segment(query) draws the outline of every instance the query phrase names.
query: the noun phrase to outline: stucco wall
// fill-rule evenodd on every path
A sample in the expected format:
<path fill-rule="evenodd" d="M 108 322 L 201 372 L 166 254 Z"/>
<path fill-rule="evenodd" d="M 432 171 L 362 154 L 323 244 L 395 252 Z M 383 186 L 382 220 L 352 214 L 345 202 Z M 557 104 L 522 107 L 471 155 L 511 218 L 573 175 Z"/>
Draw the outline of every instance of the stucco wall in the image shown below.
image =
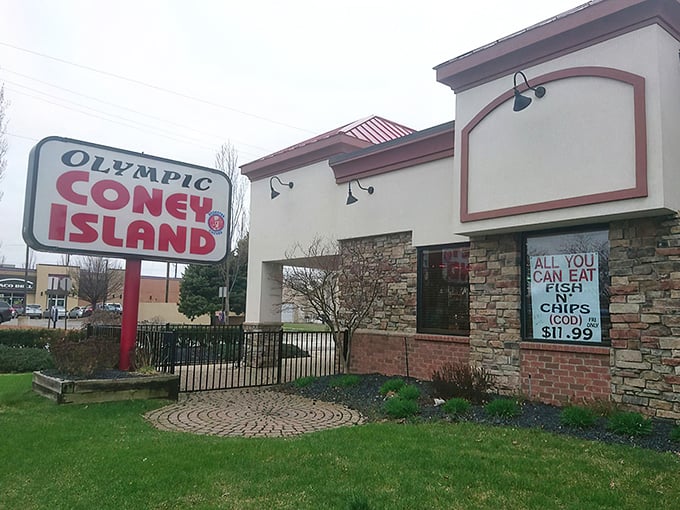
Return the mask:
<path fill-rule="evenodd" d="M 543 201 L 570 198 L 574 202 L 556 209 L 513 214 L 458 223 L 453 230 L 459 233 L 493 232 L 502 229 L 524 229 L 550 225 L 583 223 L 672 211 L 680 207 L 680 197 L 671 191 L 678 186 L 680 154 L 677 144 L 664 142 L 676 138 L 679 133 L 679 102 L 674 92 L 680 84 L 677 62 L 678 42 L 658 25 L 652 25 L 559 57 L 539 65 L 523 69 L 533 86 L 541 84 L 531 78 L 577 68 L 611 68 L 644 78 L 643 116 L 639 126 L 635 125 L 632 86 L 616 80 L 594 77 L 574 77 L 545 83 L 546 95 L 539 100 L 529 91 L 524 94 L 534 102 L 522 112 L 512 112 L 512 74 L 464 91 L 456 95 L 456 148 L 459 156 L 463 149 L 463 131 L 480 112 L 497 98 L 507 93 L 507 100 L 485 118 L 470 134 L 470 181 L 467 195 L 471 212 L 539 203 Z M 646 166 L 647 197 L 608 201 L 614 196 L 602 196 L 603 202 L 581 205 L 583 197 L 625 188 L 641 165 Z M 646 155 L 633 142 L 636 135 L 644 136 Z M 456 195 L 465 198 L 460 182 L 455 181 Z M 461 157 L 455 157 L 456 173 L 462 170 Z"/>
<path fill-rule="evenodd" d="M 166 323 L 179 324 L 183 323 L 190 324 L 210 324 L 210 318 L 207 314 L 196 318 L 192 321 L 178 311 L 176 303 L 139 303 L 138 322 L 147 321 L 161 323 Z"/>
<path fill-rule="evenodd" d="M 262 263 L 284 261 L 296 243 L 303 247 L 309 246 L 316 236 L 332 240 L 358 238 L 407 231 L 412 232 L 412 246 L 418 246 L 462 242 L 467 239 L 453 234 L 454 198 L 452 194 L 454 177 L 451 157 L 360 180 L 363 186 L 374 186 L 375 193 L 370 195 L 353 184 L 353 193 L 360 201 L 347 207 L 348 185 L 336 183 L 333 173 L 326 160 L 281 174 L 282 180 L 295 182 L 292 190 L 274 183 L 281 193 L 276 199 L 270 199 L 269 179 L 253 181 L 251 185 L 251 227 L 246 318 L 247 323 L 267 323 L 279 320 L 280 295 L 272 286 L 272 276 L 264 274 L 271 269 Z"/>

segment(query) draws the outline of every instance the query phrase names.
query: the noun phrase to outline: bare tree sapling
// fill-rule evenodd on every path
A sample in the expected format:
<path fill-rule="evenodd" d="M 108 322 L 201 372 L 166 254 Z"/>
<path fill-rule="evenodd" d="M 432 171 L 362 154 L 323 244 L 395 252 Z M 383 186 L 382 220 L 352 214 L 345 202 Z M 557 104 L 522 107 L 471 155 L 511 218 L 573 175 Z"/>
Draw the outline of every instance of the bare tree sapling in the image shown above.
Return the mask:
<path fill-rule="evenodd" d="M 303 301 L 329 329 L 335 342 L 336 352 L 340 354 L 345 372 L 349 372 L 352 347 L 352 341 L 354 334 L 371 312 L 376 299 L 383 291 L 384 285 L 380 277 L 381 263 L 370 257 L 355 244 L 329 241 L 317 237 L 306 247 L 297 246 L 286 254 L 287 263 L 282 275 L 282 285 L 293 300 Z M 346 342 L 343 342 L 343 334 L 346 330 Z"/>

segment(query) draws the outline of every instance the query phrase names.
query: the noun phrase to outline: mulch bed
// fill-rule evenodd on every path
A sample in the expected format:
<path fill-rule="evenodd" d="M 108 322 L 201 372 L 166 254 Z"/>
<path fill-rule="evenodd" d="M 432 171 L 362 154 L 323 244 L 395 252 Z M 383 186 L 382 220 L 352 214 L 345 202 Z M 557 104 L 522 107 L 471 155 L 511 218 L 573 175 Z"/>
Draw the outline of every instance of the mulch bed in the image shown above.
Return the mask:
<path fill-rule="evenodd" d="M 583 439 L 650 449 L 654 450 L 680 453 L 680 443 L 670 440 L 671 430 L 676 426 L 673 420 L 653 419 L 652 435 L 635 437 L 621 436 L 606 429 L 606 418 L 601 418 L 595 426 L 584 429 L 573 428 L 562 425 L 560 421 L 561 408 L 534 402 L 521 402 L 521 414 L 514 418 L 506 418 L 489 417 L 481 405 L 473 406 L 471 412 L 459 421 L 464 421 L 499 426 L 537 428 L 553 433 L 567 435 Z M 299 387 L 292 383 L 285 384 L 278 387 L 279 391 L 298 394 L 313 399 L 338 403 L 359 411 L 370 421 L 383 421 L 388 419 L 382 409 L 385 397 L 381 396 L 379 390 L 386 381 L 396 378 L 377 374 L 359 375 L 360 383 L 350 386 L 337 386 L 338 376 L 332 376 L 316 378 L 307 386 Z M 405 421 L 454 421 L 443 412 L 440 406 L 434 406 L 434 390 L 430 382 L 400 377 L 407 383 L 417 386 L 420 390 L 420 415 Z"/>

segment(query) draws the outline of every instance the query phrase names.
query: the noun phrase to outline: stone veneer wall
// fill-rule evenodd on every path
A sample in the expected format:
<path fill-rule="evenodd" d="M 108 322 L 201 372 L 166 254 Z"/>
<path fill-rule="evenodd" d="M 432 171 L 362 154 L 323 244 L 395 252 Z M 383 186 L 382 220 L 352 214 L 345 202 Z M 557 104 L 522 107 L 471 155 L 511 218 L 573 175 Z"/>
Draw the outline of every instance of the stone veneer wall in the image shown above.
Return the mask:
<path fill-rule="evenodd" d="M 611 337 L 612 354 L 611 358 L 612 400 L 657 417 L 680 419 L 680 217 L 672 216 L 613 222 L 610 227 L 611 318 L 612 322 Z"/>
<path fill-rule="evenodd" d="M 374 274 L 385 283 L 384 292 L 376 301 L 369 317 L 354 336 L 352 347 L 351 370 L 357 373 L 381 373 L 387 375 L 408 375 L 423 379 L 430 379 L 434 370 L 440 368 L 444 362 L 468 361 L 468 338 L 433 335 L 416 335 L 417 265 L 417 250 L 412 245 L 411 232 L 404 232 L 364 238 L 341 241 L 341 248 L 350 243 L 371 260 L 376 269 Z"/>
<path fill-rule="evenodd" d="M 375 268 L 372 272 L 375 278 L 380 278 L 384 286 L 383 291 L 375 301 L 371 312 L 362 326 L 372 330 L 410 332 L 415 332 L 416 322 L 417 251 L 411 244 L 411 232 L 403 232 L 391 234 L 340 241 L 341 263 L 351 263 L 351 258 L 342 256 L 344 250 L 350 247 L 357 250 L 368 259 L 370 267 Z M 342 289 L 343 293 L 352 291 Z"/>
<path fill-rule="evenodd" d="M 609 348 L 600 346 L 552 344 L 533 342 L 523 342 L 521 336 L 521 236 L 516 234 L 506 234 L 471 238 L 470 255 L 470 306 L 471 310 L 470 361 L 476 366 L 485 368 L 491 373 L 497 390 L 504 394 L 522 394 L 539 401 L 552 404 L 563 404 L 570 401 L 609 399 L 610 389 Z"/>
<path fill-rule="evenodd" d="M 611 345 L 572 345 L 521 341 L 520 321 L 521 311 L 520 267 L 521 261 L 521 237 L 517 235 L 499 235 L 479 237 L 471 240 L 470 302 L 471 310 L 470 361 L 494 374 L 498 389 L 503 393 L 522 393 L 547 403 L 558 403 L 595 399 L 610 399 L 627 407 L 657 417 L 680 420 L 680 216 L 670 216 L 613 222 L 609 225 L 611 285 L 610 289 Z"/>
<path fill-rule="evenodd" d="M 253 349 L 253 353 L 247 353 L 247 365 L 253 368 L 265 368 L 277 366 L 279 355 L 280 335 L 282 323 L 262 323 L 260 324 L 243 324 L 243 330 L 253 335 L 252 344 L 248 347 Z"/>
<path fill-rule="evenodd" d="M 501 393 L 510 393 L 520 391 L 520 308 L 521 304 L 520 279 L 521 249 L 518 235 L 502 235 L 484 236 L 470 239 L 470 362 L 477 367 L 483 367 L 492 374 L 496 386 Z"/>

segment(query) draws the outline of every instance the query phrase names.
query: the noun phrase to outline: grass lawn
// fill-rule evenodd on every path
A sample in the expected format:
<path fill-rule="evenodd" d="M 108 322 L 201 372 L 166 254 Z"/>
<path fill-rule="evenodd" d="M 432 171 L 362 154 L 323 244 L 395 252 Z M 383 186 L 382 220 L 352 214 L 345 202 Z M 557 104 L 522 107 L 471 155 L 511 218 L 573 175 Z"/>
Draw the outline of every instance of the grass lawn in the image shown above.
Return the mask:
<path fill-rule="evenodd" d="M 283 332 L 324 332 L 328 331 L 328 327 L 326 325 L 317 323 L 283 323 Z"/>
<path fill-rule="evenodd" d="M 0 509 L 182 509 L 186 508 L 267 509 L 599 509 L 674 509 L 680 503 L 680 455 L 587 442 L 533 430 L 486 427 L 472 424 L 415 424 L 381 423 L 321 432 L 290 439 L 255 439 L 223 438 L 157 431 L 144 421 L 141 414 L 163 404 L 158 401 L 136 401 L 100 404 L 58 406 L 30 392 L 31 374 L 0 375 Z"/>

